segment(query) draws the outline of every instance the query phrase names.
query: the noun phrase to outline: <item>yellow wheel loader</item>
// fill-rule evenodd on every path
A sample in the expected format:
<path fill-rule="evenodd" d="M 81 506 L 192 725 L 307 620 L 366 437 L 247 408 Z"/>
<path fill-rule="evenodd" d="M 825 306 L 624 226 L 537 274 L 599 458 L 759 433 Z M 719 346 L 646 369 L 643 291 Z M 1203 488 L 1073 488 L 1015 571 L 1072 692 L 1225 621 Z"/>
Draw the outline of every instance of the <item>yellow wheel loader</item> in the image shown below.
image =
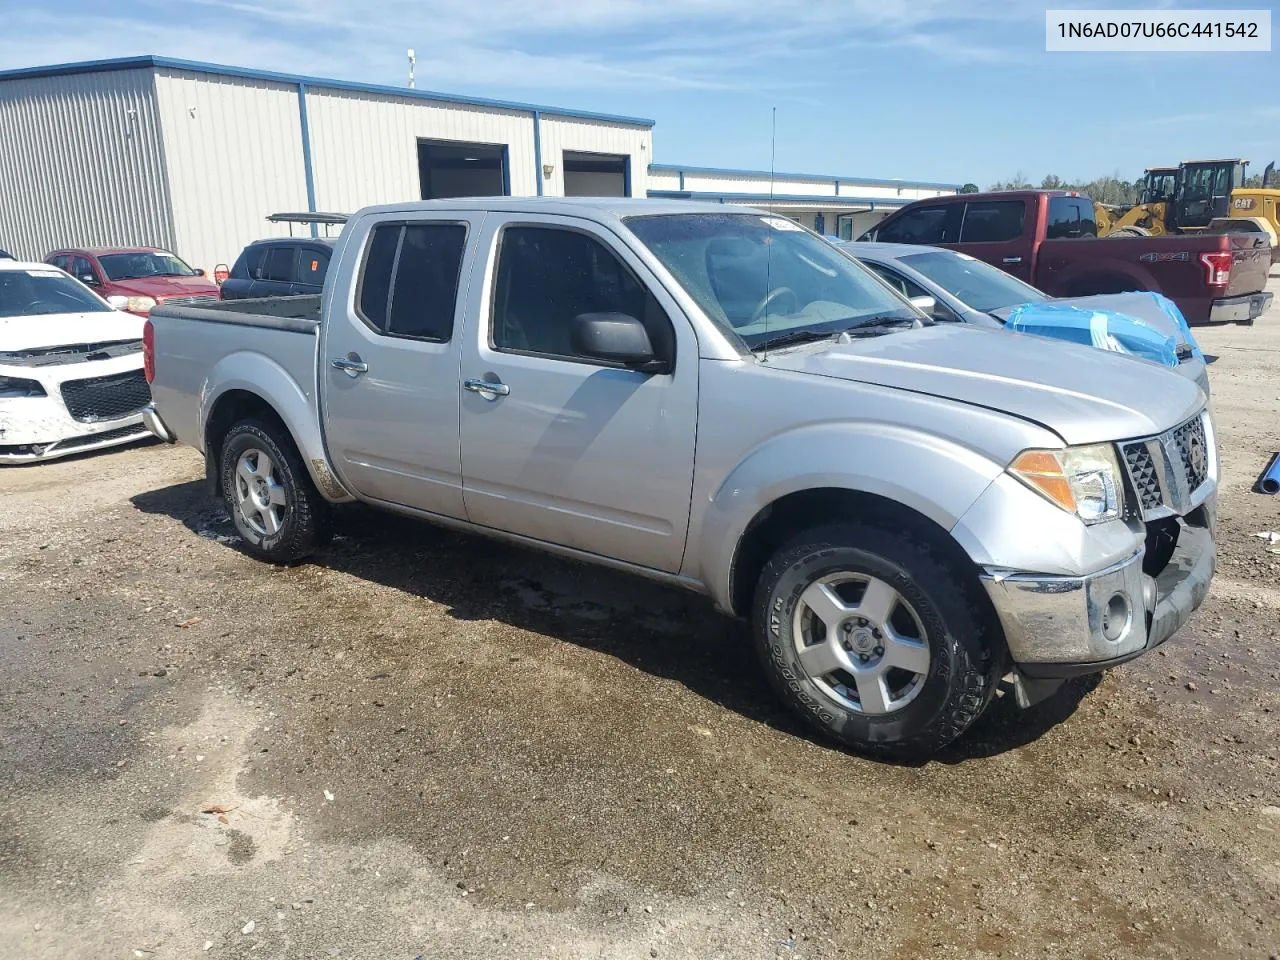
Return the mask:
<path fill-rule="evenodd" d="M 1266 221 L 1273 234 L 1280 234 L 1280 186 L 1273 186 L 1272 181 L 1275 164 L 1273 160 L 1264 170 L 1262 188 L 1240 188 L 1233 191 L 1228 216 L 1234 218 L 1260 218 Z"/>
<path fill-rule="evenodd" d="M 1142 193 L 1138 204 L 1130 208 L 1095 209 L 1099 236 L 1156 236 L 1203 231 L 1214 218 L 1228 216 L 1234 199 L 1242 188 L 1248 161 L 1233 159 L 1184 162 L 1176 168 L 1152 168 L 1145 171 Z M 1279 197 L 1280 191 L 1269 191 Z"/>

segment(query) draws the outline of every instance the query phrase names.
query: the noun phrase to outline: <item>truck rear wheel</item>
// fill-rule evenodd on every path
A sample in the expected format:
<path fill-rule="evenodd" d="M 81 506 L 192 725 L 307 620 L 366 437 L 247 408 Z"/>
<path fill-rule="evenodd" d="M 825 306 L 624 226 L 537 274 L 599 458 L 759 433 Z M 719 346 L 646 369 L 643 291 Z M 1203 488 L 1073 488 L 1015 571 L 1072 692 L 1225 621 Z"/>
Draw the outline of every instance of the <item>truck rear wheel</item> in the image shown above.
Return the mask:
<path fill-rule="evenodd" d="M 330 534 L 328 506 L 314 486 L 287 431 L 278 423 L 257 419 L 248 419 L 237 423 L 228 430 L 222 445 L 221 477 L 224 500 L 229 514 L 251 554 L 268 562 L 287 564 L 299 561 L 327 542 Z"/>
<path fill-rule="evenodd" d="M 860 752 L 905 759 L 932 754 L 960 736 L 979 716 L 991 700 L 1004 661 L 959 577 L 925 545 L 903 534 L 863 524 L 845 523 L 811 529 L 782 546 L 763 568 L 756 591 L 753 627 L 759 653 L 771 683 L 794 711 L 825 734 Z"/>

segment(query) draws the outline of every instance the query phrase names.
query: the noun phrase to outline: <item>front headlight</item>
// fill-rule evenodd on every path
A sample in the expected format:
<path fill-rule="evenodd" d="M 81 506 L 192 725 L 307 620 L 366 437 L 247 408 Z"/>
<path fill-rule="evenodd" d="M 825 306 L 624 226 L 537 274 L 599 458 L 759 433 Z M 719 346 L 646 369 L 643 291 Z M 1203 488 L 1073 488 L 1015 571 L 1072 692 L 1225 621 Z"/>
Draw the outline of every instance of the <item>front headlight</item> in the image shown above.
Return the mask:
<path fill-rule="evenodd" d="M 1063 509 L 1075 514 L 1087 525 L 1117 518 L 1123 513 L 1123 485 L 1118 461 L 1112 444 L 1097 444 L 1053 450 L 1028 450 L 1019 455 L 1008 469 L 1011 474 Z"/>
<path fill-rule="evenodd" d="M 141 314 L 149 313 L 152 308 L 156 306 L 157 302 L 154 298 L 147 296 L 128 296 L 114 295 L 107 298 L 107 302 L 116 309 Z"/>
<path fill-rule="evenodd" d="M 0 376 L 0 399 L 43 397 L 47 395 L 41 384 L 35 380 L 21 378 Z"/>

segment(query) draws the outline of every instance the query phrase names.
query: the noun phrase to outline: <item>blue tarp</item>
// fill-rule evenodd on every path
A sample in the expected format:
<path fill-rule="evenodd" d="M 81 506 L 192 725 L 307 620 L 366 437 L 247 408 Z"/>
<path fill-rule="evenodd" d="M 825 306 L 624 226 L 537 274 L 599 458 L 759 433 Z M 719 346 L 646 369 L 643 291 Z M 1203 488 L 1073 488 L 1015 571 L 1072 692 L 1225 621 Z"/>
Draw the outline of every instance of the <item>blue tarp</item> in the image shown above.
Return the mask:
<path fill-rule="evenodd" d="M 1058 301 L 1024 304 L 1013 308 L 1006 322 L 1006 329 L 1089 345 L 1106 350 L 1134 355 L 1174 368 L 1179 366 L 1178 349 L 1183 342 L 1203 361 L 1203 356 L 1183 316 L 1175 304 L 1158 293 L 1144 292 L 1073 299 L 1069 302 Z M 1089 301 L 1100 301 L 1096 306 Z"/>

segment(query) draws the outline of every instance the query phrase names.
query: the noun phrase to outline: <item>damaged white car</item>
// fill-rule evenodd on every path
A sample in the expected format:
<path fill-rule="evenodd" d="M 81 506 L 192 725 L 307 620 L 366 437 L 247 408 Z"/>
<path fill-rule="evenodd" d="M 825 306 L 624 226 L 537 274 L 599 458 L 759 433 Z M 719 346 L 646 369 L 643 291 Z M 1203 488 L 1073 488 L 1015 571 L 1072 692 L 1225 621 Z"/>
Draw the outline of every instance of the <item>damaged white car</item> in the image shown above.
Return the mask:
<path fill-rule="evenodd" d="M 49 265 L 0 259 L 0 463 L 27 463 L 131 442 L 149 436 L 140 413 L 151 398 L 143 369 L 143 319 L 114 309 L 77 280 Z"/>

